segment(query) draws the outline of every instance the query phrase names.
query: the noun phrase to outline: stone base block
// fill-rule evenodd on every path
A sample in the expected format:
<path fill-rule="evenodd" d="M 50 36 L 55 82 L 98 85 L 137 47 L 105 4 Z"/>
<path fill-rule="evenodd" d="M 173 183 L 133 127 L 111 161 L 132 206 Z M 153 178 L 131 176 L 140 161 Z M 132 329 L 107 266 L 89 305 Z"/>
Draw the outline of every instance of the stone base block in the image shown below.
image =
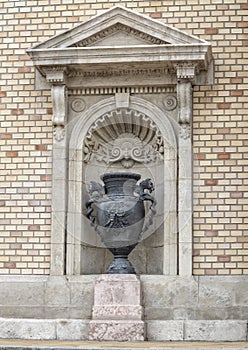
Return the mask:
<path fill-rule="evenodd" d="M 101 306 L 94 306 L 93 309 L 92 317 L 93 319 L 102 320 L 110 319 L 115 320 L 142 320 L 143 314 L 143 308 L 142 306 L 138 306 L 130 305 L 132 306 L 124 305 L 105 305 Z"/>
<path fill-rule="evenodd" d="M 103 321 L 97 320 L 92 320 L 89 324 L 89 340 L 106 341 L 145 341 L 145 323 L 142 321 L 120 321 L 122 320 L 117 321 L 107 320 Z"/>
<path fill-rule="evenodd" d="M 28 319 L 0 318 L 0 339 L 25 339 L 48 340 L 88 340 L 88 320 L 84 320 L 56 319 Z"/>
<path fill-rule="evenodd" d="M 246 341 L 247 337 L 247 321 L 241 320 L 186 320 L 185 323 L 185 341 L 212 341 L 216 342 L 227 341 L 231 342 L 238 341 Z"/>

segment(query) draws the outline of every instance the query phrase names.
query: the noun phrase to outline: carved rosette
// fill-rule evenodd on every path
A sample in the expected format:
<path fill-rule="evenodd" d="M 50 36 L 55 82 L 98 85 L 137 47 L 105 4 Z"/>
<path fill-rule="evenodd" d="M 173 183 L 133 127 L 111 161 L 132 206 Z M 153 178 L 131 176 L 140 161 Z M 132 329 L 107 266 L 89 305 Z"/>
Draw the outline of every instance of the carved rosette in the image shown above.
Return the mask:
<path fill-rule="evenodd" d="M 136 163 L 142 163 L 146 164 L 158 161 L 163 159 L 163 155 L 164 147 L 163 140 L 159 131 L 149 118 L 143 114 L 132 110 L 124 109 L 120 109 L 107 114 L 96 121 L 89 130 L 84 143 L 84 161 L 87 162 L 95 160 L 98 162 L 103 162 L 107 164 L 118 163 L 123 167 L 127 169 L 132 167 Z"/>

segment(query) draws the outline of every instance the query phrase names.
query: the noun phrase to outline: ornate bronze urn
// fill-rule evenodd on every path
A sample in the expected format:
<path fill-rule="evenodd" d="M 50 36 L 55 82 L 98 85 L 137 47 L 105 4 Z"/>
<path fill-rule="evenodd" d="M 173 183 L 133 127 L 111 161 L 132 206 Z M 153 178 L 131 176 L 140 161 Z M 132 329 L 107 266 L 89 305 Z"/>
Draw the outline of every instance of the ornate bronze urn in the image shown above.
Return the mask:
<path fill-rule="evenodd" d="M 103 243 L 114 255 L 114 259 L 106 272 L 110 274 L 135 274 L 135 270 L 128 259 L 128 255 L 138 243 L 141 238 L 142 234 L 149 226 L 153 221 L 153 217 L 155 213 L 155 200 L 151 193 L 155 190 L 150 179 L 146 179 L 137 186 L 137 181 L 141 178 L 140 174 L 124 172 L 115 172 L 111 173 L 106 173 L 101 176 L 104 186 L 98 183 L 92 181 L 89 186 L 88 192 L 91 198 L 86 202 L 87 216 L 90 220 L 92 225 L 100 236 Z M 145 212 L 144 201 L 151 201 L 147 222 L 148 223 L 144 224 L 145 218 Z"/>

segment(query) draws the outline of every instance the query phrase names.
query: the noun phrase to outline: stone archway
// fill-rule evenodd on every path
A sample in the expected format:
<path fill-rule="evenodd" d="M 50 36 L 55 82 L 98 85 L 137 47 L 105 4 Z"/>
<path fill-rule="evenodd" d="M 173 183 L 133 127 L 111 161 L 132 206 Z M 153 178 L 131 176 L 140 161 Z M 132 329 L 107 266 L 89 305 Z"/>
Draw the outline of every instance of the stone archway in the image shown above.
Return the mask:
<path fill-rule="evenodd" d="M 95 235 L 89 224 L 82 215 L 84 203 L 80 201 L 81 195 L 84 191 L 85 173 L 84 171 L 87 167 L 83 146 L 84 141 L 89 134 L 94 137 L 94 130 L 101 129 L 110 121 L 107 119 L 112 117 L 115 124 L 118 116 L 122 115 L 122 119 L 126 124 L 122 131 L 126 131 L 133 125 L 132 133 L 135 130 L 134 119 L 138 117 L 145 119 L 141 121 L 136 121 L 136 127 L 137 138 L 145 130 L 144 124 L 151 129 L 150 135 L 154 134 L 153 137 L 148 136 L 153 140 L 157 133 L 162 140 L 163 156 L 158 153 L 159 161 L 156 158 L 152 163 L 152 170 L 146 171 L 143 162 L 135 168 L 145 176 L 148 175 L 156 178 L 156 183 L 159 184 L 159 178 L 158 174 L 162 175 L 159 193 L 163 192 L 159 201 L 159 207 L 158 212 L 160 217 L 157 217 L 157 226 L 162 226 L 162 242 L 161 267 L 157 269 L 153 268 L 147 270 L 148 272 L 155 271 L 166 274 L 176 274 L 177 270 L 177 253 L 178 249 L 177 244 L 177 180 L 177 145 L 175 133 L 169 117 L 164 114 L 161 110 L 151 103 L 143 99 L 135 97 L 131 97 L 129 107 L 116 110 L 116 102 L 115 98 L 106 99 L 95 105 L 89 110 L 82 115 L 74 127 L 70 138 L 69 185 L 69 202 L 68 215 L 67 244 L 67 273 L 72 274 L 87 273 L 87 267 L 82 267 L 82 241 L 88 242 L 88 246 L 94 247 L 99 244 Z M 98 180 L 100 174 L 109 168 L 109 164 L 100 165 L 98 161 L 94 164 L 95 166 L 94 171 L 90 173 L 89 179 L 95 176 L 94 180 Z M 153 166 L 157 166 L 158 171 L 156 176 Z M 116 170 L 116 165 L 110 165 L 112 169 Z M 133 121 L 129 116 L 133 114 Z M 167 176 L 161 174 L 161 168 L 163 173 Z M 90 264 L 90 259 L 86 259 Z"/>

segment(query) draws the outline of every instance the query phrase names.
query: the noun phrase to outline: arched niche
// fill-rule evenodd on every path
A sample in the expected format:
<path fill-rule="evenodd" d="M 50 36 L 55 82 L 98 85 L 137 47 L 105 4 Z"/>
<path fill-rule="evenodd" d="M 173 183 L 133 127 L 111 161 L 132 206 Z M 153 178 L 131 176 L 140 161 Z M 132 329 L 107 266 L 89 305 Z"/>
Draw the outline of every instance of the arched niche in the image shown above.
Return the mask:
<path fill-rule="evenodd" d="M 163 274 L 187 276 L 192 274 L 192 135 L 192 85 L 211 84 L 213 81 L 213 63 L 210 43 L 143 15 L 123 7 L 117 6 L 102 12 L 96 16 L 27 50 L 36 68 L 36 87 L 40 89 L 51 87 L 54 135 L 53 142 L 52 210 L 51 245 L 51 275 L 78 274 L 85 270 L 80 267 L 85 266 L 81 246 L 81 235 L 86 232 L 88 223 L 82 220 L 83 170 L 85 166 L 83 158 L 83 143 L 92 125 L 107 114 L 123 107 L 143 114 L 158 127 L 164 141 L 163 170 L 163 213 Z M 168 94 L 172 94 L 172 98 L 166 99 Z M 69 99 L 75 96 L 75 102 Z"/>
<path fill-rule="evenodd" d="M 84 215 L 85 209 L 85 202 L 87 198 L 86 185 L 92 180 L 100 182 L 99 178 L 104 172 L 115 171 L 129 171 L 141 173 L 142 178 L 151 177 L 156 185 L 157 212 L 154 223 L 129 258 L 134 262 L 138 273 L 160 274 L 172 272 L 177 273 L 177 243 L 178 239 L 177 228 L 177 145 L 175 131 L 168 116 L 155 105 L 141 98 L 131 96 L 129 107 L 116 109 L 116 103 L 115 98 L 106 99 L 94 105 L 79 117 L 71 133 L 69 147 L 69 183 L 67 241 L 67 274 L 103 273 L 110 258 L 110 254 L 102 245 L 93 229 Z M 100 149 L 93 151 L 92 160 L 85 161 L 89 155 L 90 150 L 85 150 L 86 145 L 95 137 L 102 138 L 102 143 L 111 144 L 119 140 L 124 134 L 126 141 L 131 141 L 133 136 L 136 142 L 141 141 L 144 147 L 154 147 L 153 143 L 157 141 L 160 145 L 154 153 L 152 161 L 134 161 L 133 165 L 121 165 L 120 161 L 102 162 L 101 158 Z M 118 127 L 118 121 L 122 125 Z"/>

